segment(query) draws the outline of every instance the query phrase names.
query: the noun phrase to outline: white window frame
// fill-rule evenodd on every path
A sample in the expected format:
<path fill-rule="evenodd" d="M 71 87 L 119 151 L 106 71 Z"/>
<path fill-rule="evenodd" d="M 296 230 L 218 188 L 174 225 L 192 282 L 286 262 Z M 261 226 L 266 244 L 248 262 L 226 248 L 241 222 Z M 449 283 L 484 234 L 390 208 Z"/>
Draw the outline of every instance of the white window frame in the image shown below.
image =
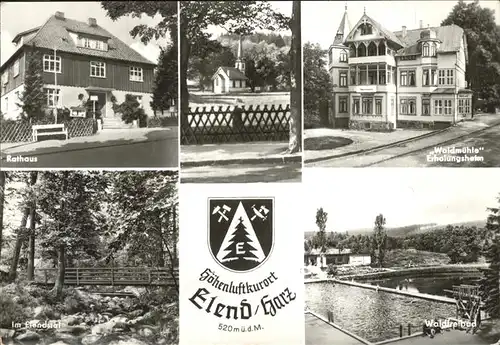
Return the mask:
<path fill-rule="evenodd" d="M 383 99 L 381 98 L 375 98 L 375 114 L 378 115 L 382 115 L 383 109 Z M 379 110 L 381 111 L 378 111 Z"/>
<path fill-rule="evenodd" d="M 422 98 L 422 116 L 430 116 L 431 114 L 431 103 L 429 98 Z M 424 109 L 426 109 L 426 107 L 428 111 L 426 115 L 424 112 Z"/>
<path fill-rule="evenodd" d="M 430 56 L 430 48 L 428 43 L 424 43 L 422 46 L 422 56 L 425 57 L 426 57 Z"/>
<path fill-rule="evenodd" d="M 106 78 L 106 63 L 104 62 L 94 61 L 90 61 L 90 77 L 101 78 Z M 102 73 L 97 73 L 98 71 L 102 71 L 103 73 L 103 75 L 100 74 Z"/>
<path fill-rule="evenodd" d="M 452 115 L 453 111 L 453 107 L 452 104 L 453 104 L 451 99 L 444 99 L 444 115 Z"/>
<path fill-rule="evenodd" d="M 57 73 L 61 73 L 62 67 L 62 61 L 61 56 L 56 56 L 54 60 L 54 54 L 44 54 L 43 57 L 43 70 L 44 72 Z M 45 66 L 47 62 L 48 66 Z M 52 65 L 53 63 L 53 67 L 52 69 Z"/>
<path fill-rule="evenodd" d="M 13 76 L 14 78 L 19 75 L 20 64 L 20 60 L 18 59 L 14 62 L 13 71 Z"/>
<path fill-rule="evenodd" d="M 358 115 L 361 114 L 361 101 L 360 97 L 353 97 L 353 101 L 352 106 L 353 113 L 354 115 Z"/>
<path fill-rule="evenodd" d="M 44 88 L 44 92 L 46 95 L 47 103 L 47 107 L 52 108 L 57 108 L 61 103 L 61 94 L 60 89 L 58 89 L 51 87 L 46 87 Z"/>
<path fill-rule="evenodd" d="M 339 113 L 347 113 L 348 111 L 348 97 L 346 96 L 340 96 L 339 99 Z"/>
<path fill-rule="evenodd" d="M 130 66 L 129 69 L 129 80 L 132 81 L 139 82 L 143 82 L 143 68 L 141 67 Z"/>
<path fill-rule="evenodd" d="M 343 49 L 340 53 L 339 61 L 342 62 L 347 62 L 348 56 L 346 51 L 344 50 Z"/>
<path fill-rule="evenodd" d="M 7 112 L 8 112 L 8 103 L 9 105 L 8 101 L 8 97 L 5 97 L 4 100 L 4 104 L 5 102 L 4 107 L 4 111 Z"/>
<path fill-rule="evenodd" d="M 348 76 L 348 72 L 346 71 L 343 71 L 339 72 L 339 86 L 342 87 L 346 87 L 348 86 L 347 82 Z"/>
<path fill-rule="evenodd" d="M 452 69 L 448 69 L 446 73 L 446 81 L 447 85 L 454 85 L 454 70 Z"/>
<path fill-rule="evenodd" d="M 434 115 L 443 115 L 444 109 L 443 104 L 443 100 L 441 99 L 435 99 L 434 102 L 434 107 L 433 111 Z"/>

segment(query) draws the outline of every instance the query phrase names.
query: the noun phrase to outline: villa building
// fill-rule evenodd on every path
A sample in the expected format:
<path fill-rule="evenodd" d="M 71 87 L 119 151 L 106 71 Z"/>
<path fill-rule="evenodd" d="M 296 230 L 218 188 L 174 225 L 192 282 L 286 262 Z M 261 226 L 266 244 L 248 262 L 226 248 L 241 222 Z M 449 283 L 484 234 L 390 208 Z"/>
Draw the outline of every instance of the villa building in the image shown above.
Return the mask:
<path fill-rule="evenodd" d="M 15 53 L 1 66 L 0 71 L 2 75 L 1 96 L 2 114 L 7 118 L 16 119 L 22 110 L 17 104 L 23 91 L 26 66 L 31 49 L 39 51 L 43 69 L 44 91 L 47 97 L 47 108 L 72 108 L 72 116 L 80 117 L 86 113 L 81 109 L 82 100 L 92 100 L 101 114 L 105 127 L 107 119 L 110 123 L 121 121 L 113 111 L 113 103 L 122 103 L 128 93 L 135 96 L 149 117 L 154 114 L 150 106 L 155 64 L 147 59 L 123 42 L 98 25 L 94 18 L 89 18 L 87 23 L 66 18 L 62 12 L 57 12 L 41 26 L 17 34 L 12 42 L 18 47 Z"/>
<path fill-rule="evenodd" d="M 463 29 L 455 25 L 422 28 L 422 20 L 418 29 L 408 30 L 404 25 L 401 31 L 391 32 L 364 13 L 354 27 L 350 26 L 346 7 L 344 14 L 329 51 L 329 70 L 334 86 L 333 106 L 329 114 L 329 122 L 333 127 L 372 130 L 388 130 L 398 128 L 437 128 L 450 125 L 472 117 L 471 101 L 472 91 L 467 88 L 465 77 L 466 64 L 468 59 L 466 37 Z"/>
<path fill-rule="evenodd" d="M 217 69 L 212 78 L 212 88 L 213 92 L 219 94 L 223 93 L 238 92 L 244 92 L 249 91 L 249 87 L 247 84 L 248 79 L 245 74 L 245 63 L 242 59 L 242 43 L 240 37 L 238 44 L 237 59 L 235 63 L 235 67 L 222 66 Z"/>

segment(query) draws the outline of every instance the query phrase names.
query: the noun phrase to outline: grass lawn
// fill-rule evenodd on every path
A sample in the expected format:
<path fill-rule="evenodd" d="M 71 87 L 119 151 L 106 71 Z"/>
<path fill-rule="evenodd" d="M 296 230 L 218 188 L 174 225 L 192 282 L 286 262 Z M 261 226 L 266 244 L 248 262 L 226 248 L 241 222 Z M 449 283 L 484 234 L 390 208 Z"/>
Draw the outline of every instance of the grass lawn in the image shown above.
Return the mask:
<path fill-rule="evenodd" d="M 306 138 L 304 141 L 304 145 L 306 150 L 326 150 L 333 149 L 351 144 L 354 142 L 349 138 L 330 136 L 326 136 L 324 137 L 318 137 Z"/>
<path fill-rule="evenodd" d="M 386 267 L 405 267 L 409 265 L 419 266 L 428 265 L 443 265 L 449 263 L 450 259 L 446 254 L 423 251 L 420 251 L 412 249 L 399 249 L 386 252 L 385 263 Z"/>
<path fill-rule="evenodd" d="M 233 106 L 238 102 L 248 106 L 252 105 L 254 107 L 258 105 L 262 108 L 265 105 L 271 106 L 272 105 L 276 106 L 281 105 L 284 107 L 290 104 L 290 94 L 285 92 L 269 93 L 259 93 L 251 94 L 253 93 L 235 94 L 219 94 L 195 92 L 190 92 L 190 107 L 206 107 Z"/>

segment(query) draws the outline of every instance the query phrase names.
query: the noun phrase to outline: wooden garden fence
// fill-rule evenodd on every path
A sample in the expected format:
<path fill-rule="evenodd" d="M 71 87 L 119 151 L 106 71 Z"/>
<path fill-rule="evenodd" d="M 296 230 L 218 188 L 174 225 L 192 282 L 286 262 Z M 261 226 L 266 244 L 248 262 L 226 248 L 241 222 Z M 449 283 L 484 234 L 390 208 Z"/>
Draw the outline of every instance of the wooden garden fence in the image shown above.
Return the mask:
<path fill-rule="evenodd" d="M 181 118 L 181 143 L 186 145 L 193 144 L 204 144 L 259 141 L 287 141 L 289 138 L 290 106 L 272 105 L 269 108 L 266 104 L 262 108 L 258 105 L 254 107 L 250 106 L 234 107 L 229 106 L 225 109 L 221 106 L 217 109 L 216 107 L 206 108 L 189 108 L 189 112 Z"/>
<path fill-rule="evenodd" d="M 52 123 L 53 122 L 42 121 L 31 124 L 26 121 L 6 121 L 1 123 L 0 128 L 0 142 L 27 142 L 32 141 L 32 125 L 39 125 Z M 69 121 L 64 121 L 65 127 L 67 128 L 69 137 L 90 136 L 97 132 L 97 122 L 93 119 L 76 119 Z"/>

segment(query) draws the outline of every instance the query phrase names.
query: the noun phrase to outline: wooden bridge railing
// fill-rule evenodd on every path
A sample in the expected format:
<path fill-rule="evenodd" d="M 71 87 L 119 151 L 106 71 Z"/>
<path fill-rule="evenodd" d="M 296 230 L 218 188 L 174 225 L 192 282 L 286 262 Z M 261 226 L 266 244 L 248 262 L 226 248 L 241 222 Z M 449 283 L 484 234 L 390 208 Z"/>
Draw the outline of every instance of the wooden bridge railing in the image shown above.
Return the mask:
<path fill-rule="evenodd" d="M 98 267 L 86 268 L 72 267 L 65 269 L 64 285 L 71 285 L 141 285 L 174 286 L 179 278 L 179 272 L 178 268 L 174 268 L 174 275 L 172 276 L 171 268 L 161 267 L 162 268 L 139 267 Z M 55 283 L 58 270 L 57 268 L 36 269 L 43 274 L 41 278 L 37 273 L 37 283 L 51 284 Z"/>

